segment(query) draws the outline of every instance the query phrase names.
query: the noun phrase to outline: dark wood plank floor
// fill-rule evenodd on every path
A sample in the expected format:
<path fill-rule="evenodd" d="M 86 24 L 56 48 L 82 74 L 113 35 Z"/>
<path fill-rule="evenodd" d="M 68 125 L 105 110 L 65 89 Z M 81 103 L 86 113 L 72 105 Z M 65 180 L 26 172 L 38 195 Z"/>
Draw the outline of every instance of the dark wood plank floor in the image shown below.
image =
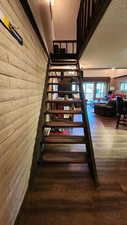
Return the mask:
<path fill-rule="evenodd" d="M 115 121 L 111 118 L 106 118 L 97 116 L 89 109 L 89 115 L 96 158 L 97 168 L 100 184 L 99 188 L 95 188 L 89 173 L 87 165 L 79 164 L 65 164 L 55 165 L 49 164 L 41 166 L 36 172 L 36 176 L 33 177 L 20 212 L 15 225 L 127 225 L 127 131 L 124 127 L 117 130 L 115 128 Z M 74 147 L 80 149 L 79 144 Z"/>

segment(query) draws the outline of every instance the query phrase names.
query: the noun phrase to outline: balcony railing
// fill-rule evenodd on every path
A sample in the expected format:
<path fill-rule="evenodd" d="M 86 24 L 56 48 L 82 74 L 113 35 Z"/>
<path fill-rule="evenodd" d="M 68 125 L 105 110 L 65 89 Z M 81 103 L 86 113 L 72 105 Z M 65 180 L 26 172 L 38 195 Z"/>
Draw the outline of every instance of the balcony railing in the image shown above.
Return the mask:
<path fill-rule="evenodd" d="M 77 23 L 77 49 L 79 59 L 82 54 L 90 39 L 98 24 L 106 10 L 108 6 L 112 0 L 81 0 L 81 2 L 78 16 Z"/>
<path fill-rule="evenodd" d="M 52 58 L 58 59 L 62 58 L 64 59 L 68 58 L 72 59 L 77 57 L 77 41 L 75 40 L 55 40 L 57 41 L 53 41 L 53 53 L 51 55 Z"/>

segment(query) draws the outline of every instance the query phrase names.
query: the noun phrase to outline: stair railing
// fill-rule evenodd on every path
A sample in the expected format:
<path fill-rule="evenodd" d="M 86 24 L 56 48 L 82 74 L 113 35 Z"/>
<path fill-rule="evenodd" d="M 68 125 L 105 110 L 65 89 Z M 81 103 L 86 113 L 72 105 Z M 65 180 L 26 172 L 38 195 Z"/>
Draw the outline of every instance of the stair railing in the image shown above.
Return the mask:
<path fill-rule="evenodd" d="M 56 58 L 58 59 L 65 58 L 63 59 L 69 58 L 73 59 L 77 57 L 77 41 L 75 40 L 56 40 L 54 41 L 53 42 L 53 53 L 51 53 L 51 57 L 52 59 Z"/>
<path fill-rule="evenodd" d="M 58 45 L 59 49 L 58 51 L 64 50 L 63 51 L 65 50 L 66 54 L 76 54 L 77 52 L 77 41 L 75 40 L 56 40 L 54 41 L 53 42 L 53 48 L 54 50 L 56 45 L 57 47 Z"/>
<path fill-rule="evenodd" d="M 77 50 L 78 58 L 80 58 L 89 41 L 97 26 L 105 12 L 107 8 L 112 0 L 81 0 L 78 16 L 77 21 Z"/>

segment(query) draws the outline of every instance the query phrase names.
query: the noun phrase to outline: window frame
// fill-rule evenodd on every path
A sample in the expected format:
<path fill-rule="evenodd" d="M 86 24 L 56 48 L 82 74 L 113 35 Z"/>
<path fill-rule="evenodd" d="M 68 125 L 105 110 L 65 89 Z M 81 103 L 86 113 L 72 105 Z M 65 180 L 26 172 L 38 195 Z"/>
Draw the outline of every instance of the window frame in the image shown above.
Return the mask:
<path fill-rule="evenodd" d="M 123 92 L 127 92 L 127 81 L 121 81 L 120 83 L 120 91 Z M 122 85 L 123 87 L 122 89 L 121 87 Z"/>
<path fill-rule="evenodd" d="M 104 83 L 105 87 L 105 93 L 103 97 L 102 97 L 101 96 L 97 98 L 106 98 L 104 97 L 107 96 L 109 86 L 109 82 L 105 81 L 85 81 L 84 84 L 86 83 L 93 83 L 94 85 L 93 96 L 93 100 L 96 100 L 97 99 L 96 94 L 97 84 L 100 83 Z M 84 94 L 85 92 L 85 87 L 84 89 Z M 84 86 L 85 86 L 86 85 L 84 85 Z"/>

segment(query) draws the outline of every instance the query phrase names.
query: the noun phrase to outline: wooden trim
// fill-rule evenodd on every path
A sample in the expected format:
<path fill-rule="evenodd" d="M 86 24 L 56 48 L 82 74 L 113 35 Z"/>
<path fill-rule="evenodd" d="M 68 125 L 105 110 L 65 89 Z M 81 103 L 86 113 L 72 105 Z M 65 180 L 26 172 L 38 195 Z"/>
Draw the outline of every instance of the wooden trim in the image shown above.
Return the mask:
<path fill-rule="evenodd" d="M 86 145 L 86 149 L 88 156 L 88 160 L 89 158 L 88 162 L 89 168 L 91 172 L 91 174 L 94 180 L 95 185 L 97 186 L 99 185 L 97 173 L 95 160 L 94 155 L 94 151 L 92 141 L 90 128 L 89 121 L 87 113 L 87 109 L 85 98 L 85 94 L 84 96 L 82 77 L 83 75 L 81 70 L 80 69 L 79 63 L 78 65 L 80 77 L 80 83 L 79 87 L 80 91 L 80 97 L 82 101 L 81 105 L 83 121 L 85 125 L 84 128 L 84 132 L 86 140 L 87 140 Z"/>
<path fill-rule="evenodd" d="M 53 20 L 53 16 L 52 9 L 51 1 L 49 4 L 51 16 L 52 21 Z"/>
<path fill-rule="evenodd" d="M 48 58 L 49 58 L 49 55 L 46 47 L 43 40 L 37 25 L 36 23 L 33 15 L 29 5 L 27 1 L 28 0 L 19 0 L 19 1 L 21 4 L 30 22 L 34 30 L 37 35 L 40 42 Z"/>
<path fill-rule="evenodd" d="M 85 71 L 86 70 L 111 70 L 112 68 L 111 67 L 97 68 L 82 68 L 84 67 L 80 68 Z M 127 69 L 127 67 L 115 67 L 115 70 L 122 70 L 123 68 L 123 70 Z"/>
<path fill-rule="evenodd" d="M 113 77 L 113 79 L 124 78 L 122 77 L 127 77 L 127 75 L 120 75 L 122 76 Z"/>
<path fill-rule="evenodd" d="M 105 82 L 110 82 L 111 78 L 109 77 L 84 77 L 83 80 L 83 82 L 93 82 L 91 81 L 95 82 L 97 81 L 102 82 L 100 81 Z"/>

